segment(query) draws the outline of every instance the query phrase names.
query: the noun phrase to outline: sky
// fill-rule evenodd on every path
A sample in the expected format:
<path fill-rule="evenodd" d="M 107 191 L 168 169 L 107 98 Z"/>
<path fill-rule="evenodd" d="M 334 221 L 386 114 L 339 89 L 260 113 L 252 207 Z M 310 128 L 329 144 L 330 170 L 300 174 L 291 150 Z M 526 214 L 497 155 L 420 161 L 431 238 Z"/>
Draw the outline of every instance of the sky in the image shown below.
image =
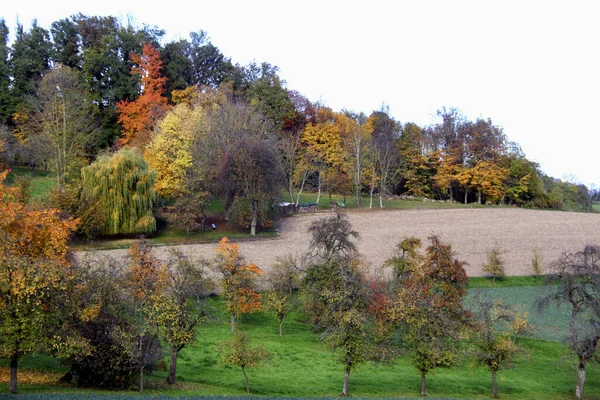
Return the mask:
<path fill-rule="evenodd" d="M 509 140 L 519 143 L 528 158 L 538 163 L 547 175 L 600 188 L 600 126 L 596 120 L 600 114 L 600 25 L 597 21 L 600 5 L 597 1 L 455 1 L 433 0 L 398 1 L 373 0 L 233 1 L 180 1 L 171 3 L 133 2 L 111 0 L 45 1 L 6 1 L 0 12 L 13 33 L 17 17 L 27 30 L 35 17 L 41 27 L 49 28 L 52 22 L 80 12 L 86 15 L 111 15 L 138 25 L 145 24 L 167 30 L 166 41 L 189 37 L 190 31 L 204 30 L 224 55 L 243 65 L 251 61 L 268 62 L 279 67 L 288 87 L 335 110 L 346 109 L 367 114 L 386 105 L 396 120 L 424 125 L 436 122 L 435 111 L 442 107 L 457 107 L 468 118 L 490 118 L 494 124 L 502 127 Z"/>

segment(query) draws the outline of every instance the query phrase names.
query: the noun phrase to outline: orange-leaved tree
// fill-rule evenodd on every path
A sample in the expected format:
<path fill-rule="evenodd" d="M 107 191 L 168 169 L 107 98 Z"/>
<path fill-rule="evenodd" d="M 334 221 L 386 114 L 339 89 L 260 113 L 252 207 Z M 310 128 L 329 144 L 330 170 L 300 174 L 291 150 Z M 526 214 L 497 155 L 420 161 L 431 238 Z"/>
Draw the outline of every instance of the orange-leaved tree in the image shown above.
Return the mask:
<path fill-rule="evenodd" d="M 167 99 L 164 95 L 166 79 L 161 73 L 162 65 L 159 51 L 150 44 L 145 43 L 141 54 L 131 53 L 130 58 L 135 65 L 130 74 L 140 76 L 141 82 L 141 95 L 133 101 L 125 100 L 117 102 L 118 122 L 122 125 L 123 136 L 118 140 L 121 145 L 131 145 L 143 148 L 149 141 L 151 131 L 155 122 L 164 116 L 169 107 Z"/>
<path fill-rule="evenodd" d="M 239 254 L 238 245 L 230 242 L 228 238 L 223 237 L 216 249 L 216 256 L 214 264 L 215 270 L 221 274 L 222 296 L 225 300 L 227 304 L 227 309 L 231 314 L 231 325 L 232 333 L 235 329 L 235 317 L 245 313 L 252 313 L 261 309 L 262 294 L 256 292 L 254 287 L 255 279 L 264 271 L 253 263 L 247 264 Z"/>
<path fill-rule="evenodd" d="M 0 356 L 10 359 L 10 391 L 14 393 L 17 389 L 17 369 L 19 359 L 24 355 L 37 350 L 41 347 L 52 347 L 52 343 L 47 334 L 52 324 L 57 321 L 53 316 L 57 308 L 57 301 L 64 292 L 71 277 L 70 266 L 66 259 L 68 238 L 76 228 L 78 220 L 60 218 L 58 210 L 34 210 L 27 208 L 21 200 L 19 189 L 6 187 L 3 183 L 9 171 L 5 171 L 0 174 Z"/>

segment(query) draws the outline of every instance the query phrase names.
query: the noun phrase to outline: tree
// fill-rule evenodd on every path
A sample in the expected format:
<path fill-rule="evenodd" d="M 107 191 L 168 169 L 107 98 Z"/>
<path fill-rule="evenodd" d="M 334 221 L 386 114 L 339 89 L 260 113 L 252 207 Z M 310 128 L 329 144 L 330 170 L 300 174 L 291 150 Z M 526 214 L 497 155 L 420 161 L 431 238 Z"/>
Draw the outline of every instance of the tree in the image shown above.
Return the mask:
<path fill-rule="evenodd" d="M 230 242 L 225 236 L 220 242 L 216 250 L 216 256 L 214 264 L 214 268 L 221 276 L 221 282 L 222 288 L 221 295 L 227 303 L 227 310 L 232 314 L 230 319 L 232 333 L 235 329 L 235 317 L 247 313 L 252 313 L 259 310 L 261 306 L 262 295 L 254 290 L 254 282 L 258 275 L 262 274 L 262 270 L 254 264 L 246 264 L 243 259 L 239 254 L 238 245 Z"/>
<path fill-rule="evenodd" d="M 292 305 L 292 299 L 293 289 L 298 288 L 299 280 L 300 270 L 291 254 L 288 254 L 285 258 L 277 258 L 275 263 L 267 274 L 266 279 L 269 291 L 266 295 L 266 302 L 267 308 L 271 310 L 275 315 L 279 322 L 279 336 L 283 336 L 282 324 L 284 319 L 288 315 Z"/>
<path fill-rule="evenodd" d="M 450 246 L 442 243 L 437 236 L 429 237 L 431 243 L 427 249 L 424 263 L 413 270 L 398 293 L 395 305 L 390 314 L 399 324 L 403 342 L 410 352 L 413 364 L 421 374 L 421 395 L 427 395 L 426 386 L 426 374 L 438 367 L 450 367 L 457 361 L 456 345 L 468 320 L 468 313 L 463 309 L 462 302 L 467 292 L 468 278 L 463 267 L 464 263 L 452 257 L 452 251 Z"/>
<path fill-rule="evenodd" d="M 10 392 L 15 393 L 17 389 L 17 377 L 18 361 L 24 355 L 35 351 L 41 346 L 49 349 L 52 339 L 46 335 L 51 326 L 56 323 L 57 299 L 65 290 L 67 283 L 71 278 L 68 263 L 66 259 L 68 238 L 76 228 L 78 221 L 70 219 L 63 220 L 59 216 L 58 210 L 28 210 L 22 202 L 18 188 L 7 188 L 3 183 L 9 171 L 5 171 L 0 174 L 0 356 L 10 359 Z"/>
<path fill-rule="evenodd" d="M 411 274 L 422 260 L 422 256 L 418 253 L 421 246 L 421 239 L 414 237 L 408 237 L 403 239 L 397 244 L 395 252 L 390 259 L 386 260 L 384 265 L 393 269 L 393 274 L 396 285 L 401 285 Z"/>
<path fill-rule="evenodd" d="M 157 194 L 163 198 L 175 198 L 181 195 L 184 190 L 184 182 L 187 171 L 192 165 L 193 160 L 191 152 L 192 143 L 201 130 L 202 111 L 200 107 L 192 108 L 185 104 L 180 104 L 168 112 L 163 119 L 159 121 L 152 135 L 152 139 L 144 151 L 144 155 L 149 168 L 157 171 L 157 176 L 154 188 Z"/>
<path fill-rule="evenodd" d="M 273 204 L 273 199 L 278 197 L 283 181 L 283 173 L 280 162 L 279 154 L 274 146 L 267 141 L 247 140 L 237 140 L 235 149 L 225 154 L 221 160 L 221 169 L 217 179 L 221 182 L 229 182 L 234 192 L 242 197 L 247 201 L 250 217 L 251 235 L 255 235 L 258 222 L 259 211 L 262 204 Z"/>
<path fill-rule="evenodd" d="M 348 220 L 347 215 L 339 212 L 332 216 L 318 220 L 312 222 L 307 231 L 311 234 L 310 247 L 313 252 L 324 260 L 330 260 L 334 258 L 349 257 L 357 253 L 357 249 L 356 245 L 351 238 L 359 239 L 359 233 L 353 230 L 351 224 Z"/>
<path fill-rule="evenodd" d="M 492 397 L 498 398 L 497 383 L 496 377 L 498 372 L 503 369 L 510 367 L 514 356 L 520 348 L 511 339 L 511 324 L 516 320 L 516 314 L 512 308 L 498 300 L 494 301 L 480 292 L 475 297 L 476 306 L 475 313 L 478 325 L 473 343 L 474 347 L 474 354 L 476 363 L 489 369 L 492 374 Z"/>
<path fill-rule="evenodd" d="M 210 194 L 206 191 L 196 191 L 188 188 L 175 202 L 170 213 L 167 216 L 168 224 L 176 228 L 185 230 L 187 239 L 189 239 L 191 231 L 199 227 L 205 231 L 205 224 L 206 216 L 205 211 L 209 204 Z M 198 224 L 197 220 L 200 219 L 202 223 Z"/>
<path fill-rule="evenodd" d="M 600 246 L 594 246 L 588 245 L 581 251 L 573 253 L 565 253 L 556 261 L 551 264 L 550 273 L 546 279 L 547 284 L 552 284 L 554 289 L 552 293 L 538 300 L 538 306 L 542 309 L 546 309 L 552 304 L 565 305 L 571 309 L 569 328 L 569 344 L 577 359 L 577 379 L 575 391 L 577 399 L 583 399 L 583 392 L 586 375 L 586 367 L 588 362 L 599 359 L 596 353 L 600 339 Z"/>
<path fill-rule="evenodd" d="M 482 270 L 492 275 L 493 279 L 494 284 L 496 277 L 500 278 L 505 276 L 504 266 L 504 262 L 501 258 L 501 251 L 497 246 L 491 250 L 487 252 L 487 262 L 483 265 Z"/>
<path fill-rule="evenodd" d="M 53 22 L 51 25 L 50 32 L 53 40 L 52 59 L 55 65 L 60 64 L 71 68 L 82 69 L 82 61 L 81 42 L 80 44 L 81 37 L 77 23 L 71 19 L 67 18 Z"/>
<path fill-rule="evenodd" d="M 142 91 L 139 97 L 134 100 L 124 100 L 117 103 L 117 109 L 119 116 L 118 122 L 123 126 L 123 137 L 118 141 L 122 145 L 131 144 L 136 146 L 143 147 L 149 142 L 151 130 L 155 122 L 164 116 L 168 108 L 167 99 L 164 95 L 166 78 L 161 73 L 162 63 L 159 52 L 149 43 L 145 43 L 141 54 L 131 53 L 131 62 L 136 65 L 131 71 L 131 75 L 140 75 Z"/>
<path fill-rule="evenodd" d="M 94 121 L 90 102 L 87 101 L 86 94 L 77 71 L 65 66 L 58 66 L 46 73 L 40 82 L 36 97 L 28 97 L 29 114 L 23 125 L 23 129 L 28 135 L 27 140 L 32 141 L 40 140 L 38 136 L 45 136 L 51 148 L 50 159 L 55 170 L 59 187 L 63 188 L 69 178 L 77 175 L 82 166 L 86 165 L 86 157 L 90 148 L 94 146 L 97 140 L 98 126 Z"/>
<path fill-rule="evenodd" d="M 10 88 L 12 72 L 11 61 L 9 55 L 10 55 L 9 38 L 9 30 L 5 22 L 4 18 L 0 18 L 0 126 L 9 123 L 12 113 L 12 109 Z"/>
<path fill-rule="evenodd" d="M 217 344 L 217 350 L 221 355 L 223 362 L 239 366 L 244 374 L 247 394 L 250 395 L 249 384 L 248 377 L 246 373 L 246 368 L 255 367 L 259 366 L 271 357 L 270 353 L 262 346 L 251 346 L 249 336 L 246 332 L 236 332 L 232 340 L 221 342 Z"/>
<path fill-rule="evenodd" d="M 156 175 L 154 171 L 149 171 L 138 149 L 122 149 L 113 155 L 102 155 L 92 164 L 82 169 L 82 178 L 83 194 L 91 199 L 96 200 L 105 214 L 105 225 L 102 233 L 110 235 L 153 232 L 156 228 L 156 221 L 152 213 L 155 194 L 153 187 Z"/>
<path fill-rule="evenodd" d="M 207 278 L 202 262 L 194 262 L 178 250 L 172 250 L 167 264 L 159 272 L 162 290 L 156 293 L 153 302 L 153 309 L 154 319 L 158 325 L 161 338 L 166 342 L 170 350 L 170 365 L 167 383 L 175 385 L 176 365 L 179 352 L 188 344 L 193 341 L 197 327 L 202 323 L 205 315 L 203 308 L 203 301 L 207 297 L 212 286 L 212 282 Z"/>
<path fill-rule="evenodd" d="M 163 276 L 167 272 L 153 253 L 151 247 L 143 240 L 136 243 L 129 248 L 126 275 L 126 286 L 129 291 L 129 300 L 131 305 L 132 321 L 131 329 L 119 331 L 120 336 L 130 344 L 127 349 L 139 373 L 139 390 L 143 393 L 144 385 L 144 370 L 152 365 L 160 352 L 160 343 L 155 318 L 158 308 L 157 303 L 161 292 L 166 291 L 167 278 Z"/>

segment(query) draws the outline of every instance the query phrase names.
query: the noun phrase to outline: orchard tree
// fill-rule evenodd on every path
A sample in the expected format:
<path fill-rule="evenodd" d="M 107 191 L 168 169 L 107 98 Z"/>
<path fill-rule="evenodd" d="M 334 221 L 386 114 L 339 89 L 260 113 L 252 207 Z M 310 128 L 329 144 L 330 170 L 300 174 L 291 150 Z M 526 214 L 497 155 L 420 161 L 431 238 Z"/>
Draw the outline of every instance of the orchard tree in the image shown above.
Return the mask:
<path fill-rule="evenodd" d="M 104 210 L 105 222 L 103 233 L 109 235 L 153 232 L 156 228 L 156 221 L 153 215 L 153 204 L 155 200 L 154 184 L 156 173 L 148 170 L 147 164 L 143 159 L 138 149 L 123 149 L 112 155 L 102 155 L 92 164 L 82 169 L 82 177 L 83 195 L 97 202 L 100 208 Z"/>
<path fill-rule="evenodd" d="M 145 43 L 141 54 L 131 53 L 131 62 L 136 66 L 131 70 L 131 74 L 140 76 L 142 92 L 135 100 L 123 100 L 117 103 L 117 109 L 119 116 L 118 121 L 123 129 L 123 135 L 118 142 L 122 145 L 130 144 L 142 148 L 150 141 L 150 133 L 156 121 L 163 117 L 168 109 L 167 99 L 164 95 L 166 78 L 161 73 L 162 63 L 158 50 L 151 43 Z"/>
<path fill-rule="evenodd" d="M 469 319 L 469 315 L 463 308 L 463 300 L 467 292 L 468 278 L 463 267 L 464 263 L 454 258 L 450 246 L 442 243 L 437 236 L 429 237 L 431 243 L 427 249 L 424 261 L 418 268 L 413 269 L 398 293 L 396 304 L 391 311 L 392 316 L 399 324 L 403 342 L 410 352 L 413 364 L 421 374 L 421 395 L 427 395 L 426 384 L 426 374 L 438 367 L 450 367 L 457 362 L 457 344 Z"/>
<path fill-rule="evenodd" d="M 475 335 L 473 342 L 474 349 L 473 350 L 476 363 L 487 368 L 492 373 L 492 397 L 498 398 L 497 381 L 496 377 L 498 372 L 511 366 L 513 357 L 517 353 L 519 349 L 515 342 L 510 338 L 513 331 L 513 325 L 516 320 L 517 315 L 511 306 L 503 304 L 500 300 L 493 301 L 490 297 L 479 292 L 475 297 L 475 309 L 473 310 L 477 319 Z M 520 323 L 528 324 L 526 319 Z"/>
<path fill-rule="evenodd" d="M 311 251 L 316 255 L 325 260 L 347 257 L 351 257 L 357 254 L 357 245 L 351 240 L 360 238 L 358 232 L 353 230 L 346 214 L 338 212 L 330 217 L 323 218 L 312 222 L 308 229 L 308 233 L 311 235 L 310 246 Z"/>
<path fill-rule="evenodd" d="M 187 345 L 193 341 L 197 328 L 203 321 L 206 314 L 203 305 L 204 300 L 208 297 L 212 284 L 204 269 L 205 262 L 196 262 L 177 250 L 172 250 L 169 257 L 168 263 L 159 270 L 159 279 L 162 290 L 155 292 L 153 300 L 153 311 L 154 319 L 158 325 L 159 335 L 169 347 L 170 353 L 170 365 L 167 383 L 175 384 L 177 358 L 180 351 Z"/>
<path fill-rule="evenodd" d="M 386 260 L 384 266 L 392 268 L 394 280 L 397 285 L 401 285 L 414 271 L 422 261 L 422 257 L 419 251 L 422 244 L 420 239 L 415 237 L 408 237 L 401 240 L 396 246 L 396 250 L 392 257 Z"/>
<path fill-rule="evenodd" d="M 487 252 L 487 262 L 482 266 L 482 270 L 492 275 L 494 284 L 496 277 L 501 278 L 505 276 L 504 263 L 501 257 L 501 251 L 499 247 L 495 247 Z"/>
<path fill-rule="evenodd" d="M 8 188 L 3 184 L 8 172 L 4 171 L 0 175 L 0 355 L 4 358 L 8 358 L 10 363 L 10 391 L 16 394 L 18 362 L 22 356 L 33 352 L 42 347 L 50 348 L 52 339 L 46 335 L 56 322 L 57 300 L 66 290 L 68 282 L 72 278 L 66 258 L 68 238 L 76 228 L 78 221 L 70 219 L 61 219 L 58 210 L 28 210 L 21 200 L 22 196 L 17 188 Z M 64 349 L 69 345 L 65 343 Z"/>
<path fill-rule="evenodd" d="M 250 395 L 249 382 L 248 377 L 246 372 L 246 368 L 261 366 L 264 362 L 271 358 L 271 354 L 262 346 L 251 346 L 249 334 L 245 332 L 236 332 L 233 339 L 228 341 L 224 341 L 217 344 L 217 350 L 221 355 L 223 362 L 234 365 L 239 366 L 244 374 L 247 394 Z"/>
<path fill-rule="evenodd" d="M 238 245 L 230 242 L 225 236 L 220 242 L 216 250 L 216 256 L 214 264 L 214 268 L 217 273 L 221 274 L 221 280 L 222 290 L 221 295 L 225 300 L 227 304 L 227 309 L 231 314 L 230 322 L 232 333 L 235 329 L 235 318 L 245 313 L 252 313 L 261 309 L 262 294 L 256 292 L 254 288 L 256 278 L 264 272 L 253 263 L 247 265 L 239 254 Z"/>
<path fill-rule="evenodd" d="M 290 254 L 282 258 L 277 258 L 275 263 L 266 275 L 266 283 L 269 290 L 266 295 L 266 307 L 274 313 L 279 322 L 279 336 L 283 337 L 283 331 L 282 327 L 283 321 L 290 311 L 292 306 L 292 300 L 293 290 L 299 286 L 300 267 L 297 264 L 297 260 Z"/>
<path fill-rule="evenodd" d="M 574 253 L 565 253 L 556 261 L 552 263 L 546 281 L 553 288 L 552 293 L 539 300 L 538 304 L 541 309 L 546 309 L 552 304 L 565 305 L 570 309 L 569 336 L 569 343 L 572 350 L 577 359 L 577 378 L 575 393 L 578 399 L 583 399 L 583 392 L 586 375 L 587 363 L 598 359 L 597 351 L 600 339 L 600 246 L 588 245 L 581 251 Z"/>

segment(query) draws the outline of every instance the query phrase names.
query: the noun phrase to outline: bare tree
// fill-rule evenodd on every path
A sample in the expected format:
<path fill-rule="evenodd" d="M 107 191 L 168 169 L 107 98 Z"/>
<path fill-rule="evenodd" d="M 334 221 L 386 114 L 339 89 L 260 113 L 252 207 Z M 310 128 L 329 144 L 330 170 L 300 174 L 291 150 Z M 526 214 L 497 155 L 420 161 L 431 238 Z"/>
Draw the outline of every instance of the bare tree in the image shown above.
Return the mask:
<path fill-rule="evenodd" d="M 578 360 L 577 372 L 576 395 L 578 399 L 582 399 L 585 380 L 587 363 L 594 360 L 599 361 L 599 357 L 596 353 L 600 339 L 600 246 L 594 246 L 588 245 L 581 251 L 574 253 L 565 253 L 556 261 L 551 264 L 551 272 L 545 281 L 549 284 L 556 284 L 554 292 L 538 300 L 538 305 L 542 310 L 553 304 L 561 305 L 566 304 L 571 310 L 568 339 L 570 346 Z"/>
<path fill-rule="evenodd" d="M 338 212 L 330 217 L 314 221 L 309 226 L 308 231 L 311 235 L 310 248 L 315 254 L 321 257 L 325 260 L 330 260 L 333 258 L 339 258 L 357 253 L 357 249 L 356 245 L 351 238 L 359 239 L 359 233 L 353 229 L 345 213 Z"/>

